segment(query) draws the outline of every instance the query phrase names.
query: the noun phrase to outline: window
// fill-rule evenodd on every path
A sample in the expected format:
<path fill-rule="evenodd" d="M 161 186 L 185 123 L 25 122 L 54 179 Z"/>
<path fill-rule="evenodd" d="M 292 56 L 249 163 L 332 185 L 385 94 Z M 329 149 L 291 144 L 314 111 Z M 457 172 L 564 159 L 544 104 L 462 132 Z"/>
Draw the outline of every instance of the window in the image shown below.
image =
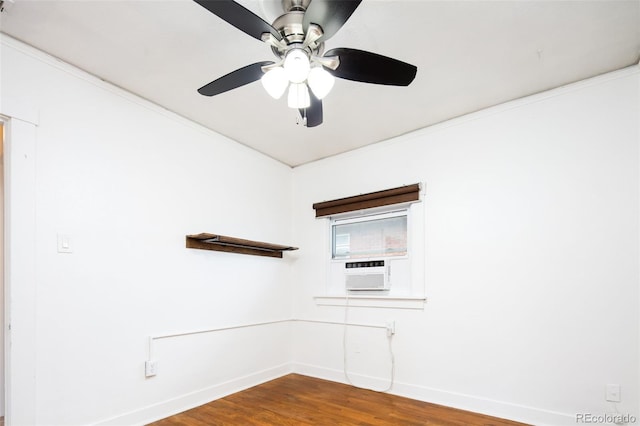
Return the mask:
<path fill-rule="evenodd" d="M 424 291 L 424 212 L 421 200 L 421 184 L 413 184 L 396 188 L 314 203 L 315 216 L 326 220 L 325 258 L 327 262 L 325 288 L 322 293 L 314 297 L 318 305 L 333 306 L 352 306 L 384 308 L 423 309 L 425 300 Z"/>
<path fill-rule="evenodd" d="M 407 239 L 407 210 L 397 212 L 340 220 L 334 220 L 331 227 L 332 241 L 332 260 L 397 256 L 406 256 L 408 248 Z"/>

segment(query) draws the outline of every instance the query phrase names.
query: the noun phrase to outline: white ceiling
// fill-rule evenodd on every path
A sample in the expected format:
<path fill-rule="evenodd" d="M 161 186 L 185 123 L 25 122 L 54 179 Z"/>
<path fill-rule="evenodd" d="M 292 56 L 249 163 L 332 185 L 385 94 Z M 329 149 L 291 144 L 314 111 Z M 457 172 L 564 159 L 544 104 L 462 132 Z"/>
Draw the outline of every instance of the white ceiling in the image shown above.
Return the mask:
<path fill-rule="evenodd" d="M 326 48 L 347 47 L 366 50 L 405 61 L 418 67 L 417 77 L 409 87 L 380 86 L 338 79 L 333 90 L 324 101 L 324 124 L 312 129 L 296 124 L 297 111 L 287 107 L 285 99 L 275 100 L 269 97 L 258 82 L 212 97 L 202 96 L 195 91 L 204 84 L 245 65 L 275 58 L 268 46 L 243 33 L 190 0 L 15 0 L 0 17 L 0 30 L 103 79 L 294 167 L 298 165 L 393 137 L 490 106 L 638 63 L 640 56 L 640 0 L 540 0 L 468 1 L 446 0 L 364 0 L 342 29 L 326 43 Z M 271 23 L 280 7 L 278 0 L 238 0 L 241 4 Z"/>

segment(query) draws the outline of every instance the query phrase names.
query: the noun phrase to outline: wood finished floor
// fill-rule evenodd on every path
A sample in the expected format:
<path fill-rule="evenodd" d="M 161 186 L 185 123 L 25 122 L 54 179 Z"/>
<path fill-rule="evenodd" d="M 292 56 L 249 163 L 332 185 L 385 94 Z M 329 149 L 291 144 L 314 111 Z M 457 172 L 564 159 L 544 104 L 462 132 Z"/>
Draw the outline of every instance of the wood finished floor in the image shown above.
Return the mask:
<path fill-rule="evenodd" d="M 365 390 L 342 384 L 295 374 L 288 375 L 151 424 L 153 426 L 206 426 L 229 425 L 263 426 L 346 425 L 373 426 L 391 425 L 414 426 L 515 426 L 524 424 L 511 421 L 441 406 L 392 395 Z"/>

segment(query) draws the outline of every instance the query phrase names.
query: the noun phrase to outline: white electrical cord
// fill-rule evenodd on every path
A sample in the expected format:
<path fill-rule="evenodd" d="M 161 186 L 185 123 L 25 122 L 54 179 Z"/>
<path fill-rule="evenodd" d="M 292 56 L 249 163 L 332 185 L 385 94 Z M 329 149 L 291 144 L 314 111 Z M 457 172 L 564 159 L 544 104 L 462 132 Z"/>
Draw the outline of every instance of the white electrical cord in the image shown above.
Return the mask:
<path fill-rule="evenodd" d="M 347 350 L 347 329 L 349 325 L 348 322 L 349 296 L 349 291 L 346 290 L 344 319 L 343 332 L 343 370 L 345 378 L 348 384 L 355 387 L 382 393 L 390 391 L 392 389 L 395 379 L 395 357 L 392 348 L 392 338 L 393 334 L 387 327 L 387 333 L 388 347 L 391 365 L 390 378 L 390 382 L 387 388 L 380 390 L 362 387 L 354 384 L 351 380 L 348 373 Z"/>
<path fill-rule="evenodd" d="M 616 402 L 610 401 L 610 405 L 613 406 L 616 415 L 621 415 L 621 414 L 618 409 L 618 406 Z M 628 424 L 625 422 L 620 422 L 622 421 L 615 422 L 614 420 L 614 424 L 619 425 L 623 425 Z"/>

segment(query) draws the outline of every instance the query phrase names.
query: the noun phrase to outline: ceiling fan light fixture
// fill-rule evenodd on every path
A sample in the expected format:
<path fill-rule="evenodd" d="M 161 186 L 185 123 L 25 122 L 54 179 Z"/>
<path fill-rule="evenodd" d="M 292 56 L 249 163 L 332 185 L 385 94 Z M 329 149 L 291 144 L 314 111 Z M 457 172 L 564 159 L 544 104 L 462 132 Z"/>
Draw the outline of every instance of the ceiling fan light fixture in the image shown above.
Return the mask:
<path fill-rule="evenodd" d="M 284 93 L 287 88 L 289 81 L 285 74 L 285 70 L 281 67 L 275 67 L 266 72 L 262 77 L 261 80 L 262 85 L 269 95 L 278 100 Z"/>
<path fill-rule="evenodd" d="M 289 86 L 288 99 L 288 107 L 296 109 L 308 108 L 310 105 L 310 98 L 309 91 L 306 84 L 293 83 Z"/>
<path fill-rule="evenodd" d="M 284 70 L 288 79 L 293 83 L 301 83 L 305 81 L 310 71 L 310 63 L 308 55 L 300 48 L 294 48 L 289 51 L 286 56 L 284 62 Z"/>
<path fill-rule="evenodd" d="M 311 69 L 308 75 L 307 82 L 314 94 L 318 99 L 323 99 L 331 90 L 335 82 L 335 78 L 321 66 L 319 66 Z"/>
<path fill-rule="evenodd" d="M 393 86 L 409 86 L 416 76 L 417 67 L 399 60 L 363 50 L 348 48 L 335 48 L 325 52 L 325 41 L 334 36 L 347 21 L 363 0 L 279 0 L 285 13 L 277 17 L 271 24 L 242 5 L 243 0 L 194 0 L 199 5 L 244 33 L 269 45 L 273 54 L 278 58 L 277 62 L 263 61 L 247 65 L 214 80 L 198 89 L 198 93 L 207 96 L 214 96 L 243 86 L 261 79 L 265 90 L 275 99 L 281 98 L 288 86 L 288 106 L 300 110 L 307 127 L 315 127 L 323 123 L 323 98 L 331 91 L 334 84 L 334 77 L 365 83 Z M 262 0 L 272 2 L 277 0 Z"/>

